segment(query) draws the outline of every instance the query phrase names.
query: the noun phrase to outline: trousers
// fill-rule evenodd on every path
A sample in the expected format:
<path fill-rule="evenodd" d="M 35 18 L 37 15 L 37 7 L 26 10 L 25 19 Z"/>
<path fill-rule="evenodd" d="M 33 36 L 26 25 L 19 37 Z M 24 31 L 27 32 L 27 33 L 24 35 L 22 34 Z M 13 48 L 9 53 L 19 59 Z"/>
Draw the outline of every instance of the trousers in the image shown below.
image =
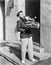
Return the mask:
<path fill-rule="evenodd" d="M 29 59 L 32 60 L 33 58 L 33 44 L 32 37 L 28 38 L 25 38 L 21 39 L 22 43 L 21 44 L 21 52 L 22 60 L 26 61 L 25 60 L 26 53 L 27 49 L 28 51 Z M 28 49 L 27 48 L 28 46 Z"/>

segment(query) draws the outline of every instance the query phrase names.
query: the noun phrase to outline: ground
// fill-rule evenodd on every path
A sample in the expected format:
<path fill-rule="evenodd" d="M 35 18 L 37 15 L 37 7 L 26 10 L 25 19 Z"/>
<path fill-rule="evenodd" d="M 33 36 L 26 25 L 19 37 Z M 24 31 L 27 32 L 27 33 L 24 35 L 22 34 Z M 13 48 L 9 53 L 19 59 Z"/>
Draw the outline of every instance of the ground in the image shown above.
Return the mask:
<path fill-rule="evenodd" d="M 4 45 L 0 44 L 0 65 L 15 65 L 13 64 L 18 65 L 50 65 L 51 63 L 51 58 L 46 59 L 48 60 L 43 60 L 41 61 L 36 58 L 37 61 L 35 62 L 33 62 L 28 59 L 28 54 L 26 57 L 26 64 L 22 64 L 21 61 L 21 52 L 18 44 L 17 48 L 16 46 L 14 47 L 13 45 L 7 46 L 3 44 Z M 6 44 L 7 44 L 7 43 L 6 42 Z M 12 46 L 12 47 L 11 48 L 11 46 Z"/>

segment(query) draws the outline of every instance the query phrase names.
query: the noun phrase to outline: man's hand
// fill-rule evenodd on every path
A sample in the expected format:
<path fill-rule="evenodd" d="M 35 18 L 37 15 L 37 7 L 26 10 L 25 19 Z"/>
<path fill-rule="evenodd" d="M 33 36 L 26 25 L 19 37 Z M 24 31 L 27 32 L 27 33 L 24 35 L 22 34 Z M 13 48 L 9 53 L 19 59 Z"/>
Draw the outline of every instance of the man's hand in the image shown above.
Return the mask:
<path fill-rule="evenodd" d="M 22 32 L 26 31 L 24 30 L 26 29 L 21 29 Z"/>
<path fill-rule="evenodd" d="M 37 23 L 37 28 L 40 28 L 40 25 L 37 21 L 36 25 Z"/>

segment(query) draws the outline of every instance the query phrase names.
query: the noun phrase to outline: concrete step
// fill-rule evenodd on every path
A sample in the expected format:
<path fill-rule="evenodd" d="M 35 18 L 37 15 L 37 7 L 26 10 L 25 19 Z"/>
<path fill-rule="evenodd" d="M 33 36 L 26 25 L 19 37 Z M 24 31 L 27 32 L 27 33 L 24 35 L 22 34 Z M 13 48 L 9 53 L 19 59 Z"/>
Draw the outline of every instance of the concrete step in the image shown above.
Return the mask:
<path fill-rule="evenodd" d="M 34 57 L 35 55 L 38 59 L 39 57 L 39 60 L 43 60 L 47 59 L 51 57 L 51 55 L 47 53 L 39 54 L 41 53 L 34 52 Z"/>
<path fill-rule="evenodd" d="M 50 54 L 46 53 L 45 54 L 45 49 L 34 45 L 34 56 L 38 57 L 41 61 L 42 60 L 46 59 L 51 56 Z"/>
<path fill-rule="evenodd" d="M 44 48 L 34 45 L 33 48 L 34 51 L 40 54 L 43 54 L 45 52 Z"/>
<path fill-rule="evenodd" d="M 46 58 L 50 56 L 47 52 L 46 54 L 44 48 L 39 47 L 34 45 L 34 49 L 33 47 L 34 51 L 34 56 L 38 57 L 40 60 L 46 59 L 45 58 L 46 56 Z M 15 44 L 13 43 L 9 43 L 5 46 L 7 47 L 11 47 L 21 49 L 21 45 L 16 43 Z M 2 46 L 2 45 L 1 44 L 1 46 Z"/>

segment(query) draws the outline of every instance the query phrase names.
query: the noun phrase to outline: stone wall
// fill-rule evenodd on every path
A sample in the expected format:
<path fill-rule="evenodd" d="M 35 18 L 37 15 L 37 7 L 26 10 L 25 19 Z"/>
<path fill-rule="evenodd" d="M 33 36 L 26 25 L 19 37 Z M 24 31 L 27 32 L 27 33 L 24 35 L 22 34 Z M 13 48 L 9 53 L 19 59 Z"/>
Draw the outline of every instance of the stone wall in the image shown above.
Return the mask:
<path fill-rule="evenodd" d="M 44 47 L 46 52 L 51 53 L 51 0 L 41 0 L 41 13 L 40 11 L 41 17 L 41 28 L 40 35 L 41 37 L 40 38 L 41 46 Z"/>
<path fill-rule="evenodd" d="M 5 17 L 6 25 L 5 23 L 6 27 L 6 40 L 10 41 L 14 42 L 12 41 L 17 42 L 17 38 L 19 37 L 18 33 L 15 33 L 15 29 L 17 20 L 18 20 L 17 16 L 16 16 L 18 11 L 21 10 L 23 10 L 25 15 L 25 4 L 24 5 L 25 1 L 23 0 L 14 0 L 14 7 L 11 11 L 10 16 Z M 5 16 L 7 12 L 7 8 L 8 2 L 9 0 L 5 0 Z"/>

